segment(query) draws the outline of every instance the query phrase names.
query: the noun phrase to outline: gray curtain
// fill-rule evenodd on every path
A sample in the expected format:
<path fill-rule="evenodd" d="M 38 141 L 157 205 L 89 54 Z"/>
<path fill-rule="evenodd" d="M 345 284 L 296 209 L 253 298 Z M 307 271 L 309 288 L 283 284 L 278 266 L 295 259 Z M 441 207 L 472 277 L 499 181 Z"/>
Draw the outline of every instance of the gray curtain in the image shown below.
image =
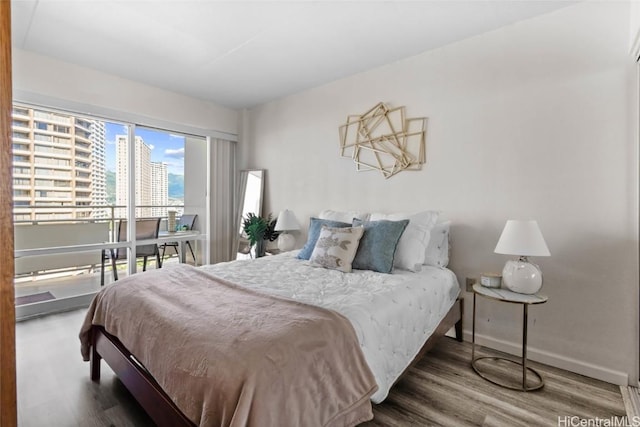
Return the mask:
<path fill-rule="evenodd" d="M 237 149 L 236 143 L 228 140 L 211 138 L 211 188 L 210 211 L 211 225 L 210 262 L 215 263 L 228 261 L 236 259 L 237 249 L 238 222 L 236 213 L 237 199 L 236 191 L 237 167 L 236 163 Z"/>

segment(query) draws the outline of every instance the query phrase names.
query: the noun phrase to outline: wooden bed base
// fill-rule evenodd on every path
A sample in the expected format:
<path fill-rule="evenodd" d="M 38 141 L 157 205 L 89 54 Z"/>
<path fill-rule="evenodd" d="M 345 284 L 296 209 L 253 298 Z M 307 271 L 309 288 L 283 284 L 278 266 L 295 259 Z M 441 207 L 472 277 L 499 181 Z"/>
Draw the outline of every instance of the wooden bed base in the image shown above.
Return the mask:
<path fill-rule="evenodd" d="M 94 325 L 92 329 L 92 345 L 90 357 L 91 380 L 98 382 L 100 378 L 100 363 L 103 358 L 147 413 L 158 426 L 177 427 L 194 425 L 179 409 L 150 374 L 131 354 L 120 342 L 116 337 L 109 334 L 102 327 Z M 442 336 L 455 326 L 456 340 L 462 341 L 463 298 L 459 298 L 438 326 L 409 366 L 402 374 L 400 378 L 431 349 Z"/>
<path fill-rule="evenodd" d="M 138 402 L 158 426 L 195 426 L 192 422 L 182 413 L 151 375 L 139 364 L 131 354 L 120 342 L 117 338 L 107 333 L 103 327 L 93 325 L 92 330 L 92 346 L 90 356 L 91 379 L 97 382 L 100 378 L 100 362 L 103 358 Z"/>

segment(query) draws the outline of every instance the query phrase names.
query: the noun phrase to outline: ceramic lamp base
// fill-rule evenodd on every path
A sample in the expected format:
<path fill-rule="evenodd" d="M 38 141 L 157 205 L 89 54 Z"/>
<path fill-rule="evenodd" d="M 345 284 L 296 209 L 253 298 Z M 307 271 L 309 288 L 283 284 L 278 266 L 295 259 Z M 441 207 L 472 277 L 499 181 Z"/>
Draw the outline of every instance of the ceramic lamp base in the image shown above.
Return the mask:
<path fill-rule="evenodd" d="M 292 234 L 285 233 L 281 233 L 278 238 L 277 245 L 279 250 L 283 252 L 290 251 L 294 249 L 295 245 L 295 239 Z"/>
<path fill-rule="evenodd" d="M 538 292 L 542 286 L 542 275 L 541 271 L 537 265 L 530 263 L 525 259 L 518 260 L 508 260 L 503 270 L 502 279 L 504 287 L 514 292 L 525 294 L 534 294 Z"/>

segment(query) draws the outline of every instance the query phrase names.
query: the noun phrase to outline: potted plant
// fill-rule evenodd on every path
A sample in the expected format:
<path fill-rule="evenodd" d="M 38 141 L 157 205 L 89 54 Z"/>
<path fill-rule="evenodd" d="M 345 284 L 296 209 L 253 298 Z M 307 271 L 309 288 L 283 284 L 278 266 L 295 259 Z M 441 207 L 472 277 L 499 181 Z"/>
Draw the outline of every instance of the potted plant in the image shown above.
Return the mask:
<path fill-rule="evenodd" d="M 251 247 L 255 246 L 255 258 L 264 256 L 266 249 L 266 242 L 276 240 L 279 234 L 275 229 L 277 218 L 272 218 L 272 214 L 269 214 L 266 218 L 256 215 L 253 213 L 248 213 L 243 219 L 243 230 L 249 240 Z"/>

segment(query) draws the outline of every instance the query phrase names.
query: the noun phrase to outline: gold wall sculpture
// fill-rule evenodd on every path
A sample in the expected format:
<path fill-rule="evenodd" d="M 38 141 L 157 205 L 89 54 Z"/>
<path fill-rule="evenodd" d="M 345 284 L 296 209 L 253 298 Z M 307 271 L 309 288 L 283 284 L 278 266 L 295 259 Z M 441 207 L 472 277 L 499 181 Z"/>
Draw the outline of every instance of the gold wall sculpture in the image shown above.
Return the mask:
<path fill-rule="evenodd" d="M 346 123 L 339 127 L 340 137 L 340 153 L 342 157 L 350 157 L 355 161 L 357 171 L 363 171 L 376 170 L 381 172 L 386 179 L 404 170 L 420 170 L 426 159 L 425 148 L 426 118 L 413 118 L 405 119 L 405 107 L 391 108 L 381 102 L 362 115 L 348 115 Z"/>

